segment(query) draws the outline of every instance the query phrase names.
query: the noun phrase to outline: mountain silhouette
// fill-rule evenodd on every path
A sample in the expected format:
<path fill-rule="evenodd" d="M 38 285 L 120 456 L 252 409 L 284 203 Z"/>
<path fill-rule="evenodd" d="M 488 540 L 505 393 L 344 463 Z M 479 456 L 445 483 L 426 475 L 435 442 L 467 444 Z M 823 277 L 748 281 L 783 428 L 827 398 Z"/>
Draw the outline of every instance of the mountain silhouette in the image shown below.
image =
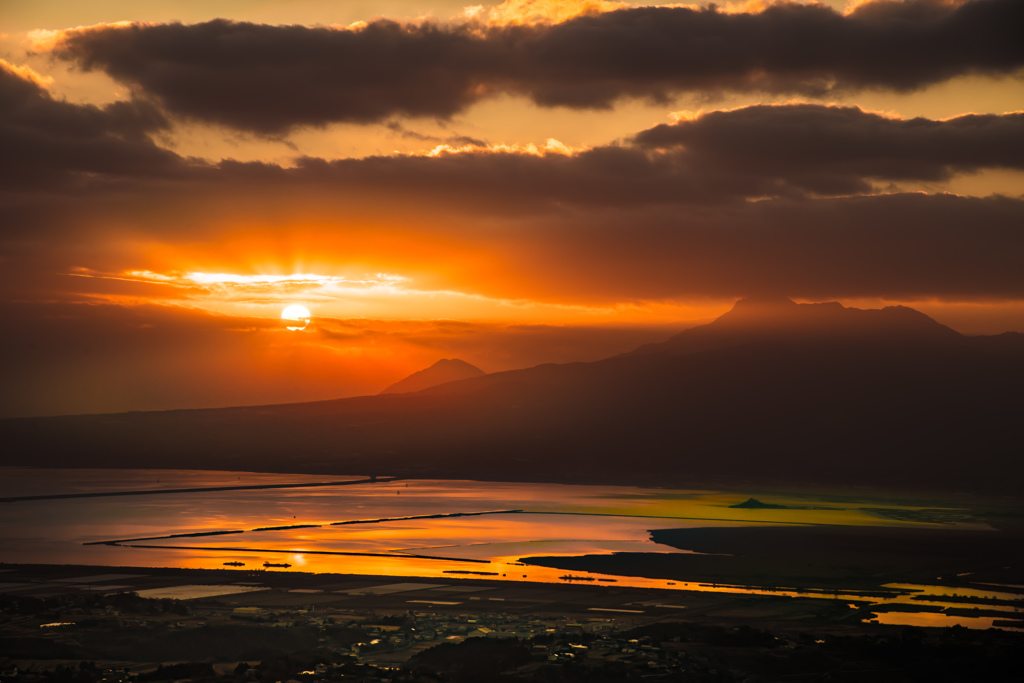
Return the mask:
<path fill-rule="evenodd" d="M 877 344 L 892 345 L 912 343 L 948 343 L 963 340 L 962 335 L 912 308 L 897 306 L 865 310 L 845 307 L 837 302 L 798 304 L 783 297 L 748 297 L 739 300 L 732 309 L 711 323 L 686 330 L 664 342 L 642 346 L 628 355 L 653 354 L 679 354 L 738 345 L 769 342 L 784 343 L 791 346 L 829 344 Z"/>
<path fill-rule="evenodd" d="M 966 338 L 909 307 L 862 311 L 835 304 L 796 304 L 788 300 L 748 298 L 715 321 L 630 353 L 591 363 L 550 364 L 464 379 L 413 392 L 276 406 L 0 420 L 0 440 L 9 454 L 6 464 L 90 467 L 155 467 L 383 475 L 671 486 L 716 485 L 835 485 L 1020 494 L 1024 475 L 1019 443 L 1020 386 L 1024 386 L 1024 334 Z"/>
<path fill-rule="evenodd" d="M 415 392 L 444 383 L 480 376 L 486 374 L 475 366 L 459 359 L 441 359 L 426 369 L 418 371 L 384 389 L 380 394 L 403 393 Z"/>

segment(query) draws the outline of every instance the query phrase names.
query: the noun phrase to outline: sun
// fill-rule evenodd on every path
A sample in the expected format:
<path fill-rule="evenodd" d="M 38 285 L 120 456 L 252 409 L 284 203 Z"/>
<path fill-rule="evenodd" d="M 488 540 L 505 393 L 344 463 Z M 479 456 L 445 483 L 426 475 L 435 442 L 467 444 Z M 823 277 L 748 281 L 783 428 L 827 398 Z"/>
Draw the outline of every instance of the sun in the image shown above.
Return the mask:
<path fill-rule="evenodd" d="M 303 306 L 294 304 L 288 306 L 282 311 L 281 316 L 283 320 L 296 322 L 296 325 L 289 325 L 287 329 L 297 331 L 305 329 L 309 323 L 311 315 L 309 310 Z"/>

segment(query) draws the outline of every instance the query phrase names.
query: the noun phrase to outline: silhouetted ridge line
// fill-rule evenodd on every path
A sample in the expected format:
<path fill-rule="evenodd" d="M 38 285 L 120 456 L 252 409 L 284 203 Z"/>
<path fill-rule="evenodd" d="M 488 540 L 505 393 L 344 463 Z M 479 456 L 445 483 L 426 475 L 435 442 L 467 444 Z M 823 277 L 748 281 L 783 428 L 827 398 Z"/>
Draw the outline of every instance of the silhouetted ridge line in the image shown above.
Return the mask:
<path fill-rule="evenodd" d="M 802 346 L 826 343 L 839 345 L 872 344 L 961 343 L 965 337 L 920 312 L 906 306 L 890 306 L 880 309 L 866 309 L 848 308 L 837 302 L 798 304 L 784 297 L 761 297 L 740 298 L 732 309 L 710 323 L 685 330 L 665 342 L 644 345 L 626 355 L 691 353 L 757 343 L 771 343 Z"/>
<path fill-rule="evenodd" d="M 735 486 L 762 491 L 764 484 L 792 486 L 832 485 L 1016 494 L 1024 490 L 1024 464 L 1019 447 L 1020 386 L 1024 386 L 1024 336 L 966 337 L 905 306 L 865 311 L 834 303 L 810 304 L 749 298 L 715 321 L 632 353 L 588 363 L 548 364 L 449 382 L 414 393 L 263 407 L 0 420 L 0 439 L 9 454 L 7 464 L 77 467 L 139 467 L 142 452 L 148 467 L 336 473 L 373 472 L 405 477 L 670 486 Z"/>

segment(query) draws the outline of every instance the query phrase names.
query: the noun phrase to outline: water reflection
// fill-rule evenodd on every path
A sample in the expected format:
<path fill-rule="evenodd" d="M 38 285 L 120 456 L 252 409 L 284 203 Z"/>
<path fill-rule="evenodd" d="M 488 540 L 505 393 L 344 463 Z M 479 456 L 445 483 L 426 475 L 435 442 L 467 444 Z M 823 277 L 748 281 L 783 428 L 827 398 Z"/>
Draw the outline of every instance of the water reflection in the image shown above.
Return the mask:
<path fill-rule="evenodd" d="M 875 623 L 906 626 L 939 627 L 961 626 L 973 629 L 987 629 L 995 627 L 994 622 L 998 620 L 993 617 L 972 617 L 948 615 L 940 613 L 920 613 L 890 612 L 888 613 L 881 613 L 867 621 Z M 1024 631 L 1024 629 L 999 626 L 1005 630 Z"/>

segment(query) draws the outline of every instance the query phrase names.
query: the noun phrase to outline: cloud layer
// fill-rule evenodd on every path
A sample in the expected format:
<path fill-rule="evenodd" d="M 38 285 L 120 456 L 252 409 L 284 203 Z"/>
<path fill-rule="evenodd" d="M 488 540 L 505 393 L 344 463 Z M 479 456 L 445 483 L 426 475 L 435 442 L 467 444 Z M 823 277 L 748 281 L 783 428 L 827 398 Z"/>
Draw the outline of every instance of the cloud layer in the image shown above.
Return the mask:
<path fill-rule="evenodd" d="M 731 13 L 675 7 L 644 7 L 578 16 L 562 22 L 533 24 L 405 23 L 379 19 L 354 29 L 266 25 L 217 20 L 200 24 L 112 25 L 65 31 L 53 53 L 88 70 L 102 70 L 120 82 L 136 87 L 174 114 L 265 134 L 279 134 L 293 128 L 340 122 L 382 122 L 396 115 L 449 117 L 481 100 L 501 94 L 523 95 L 543 106 L 606 109 L 624 97 L 666 101 L 679 92 L 743 91 L 816 95 L 869 88 L 908 91 L 966 74 L 1015 74 L 1024 64 L 1024 48 L 1017 29 L 1024 24 L 1024 6 L 1016 0 L 975 0 L 961 3 L 942 0 L 880 0 L 861 5 L 846 15 L 820 5 L 776 4 L 758 13 Z"/>
<path fill-rule="evenodd" d="M 803 104 L 751 107 L 710 113 L 642 131 L 622 142 L 582 151 L 529 152 L 473 146 L 432 156 L 399 155 L 337 160 L 302 158 L 291 169 L 268 163 L 199 163 L 155 146 L 146 134 L 166 124 L 147 102 L 134 101 L 97 108 L 54 100 L 42 85 L 8 68 L 0 70 L 0 138 L 12 142 L 0 166 L 10 189 L 0 209 L 5 217 L 4 250 L 16 263 L 26 262 L 32 249 L 53 251 L 54 239 L 90 250 L 98 228 L 116 226 L 123 238 L 171 243 L 219 240 L 242 224 L 249 244 L 270 243 L 301 225 L 311 249 L 342 249 L 348 257 L 366 262 L 404 252 L 429 256 L 436 265 L 432 289 L 452 289 L 495 297 L 589 304 L 693 296 L 730 297 L 769 287 L 797 297 L 913 297 L 1024 298 L 1024 200 L 1019 198 L 877 193 L 886 183 L 941 180 L 986 169 L 1022 170 L 1024 163 L 1024 114 L 969 115 L 943 121 L 892 118 L 854 108 Z M 50 193 L 62 183 L 77 190 L 75 194 L 33 196 L 24 189 Z M 140 265 L 114 262 L 107 270 L 127 270 Z"/>
<path fill-rule="evenodd" d="M 805 104 L 757 106 L 713 112 L 644 130 L 623 142 L 575 152 L 553 144 L 551 152 L 488 147 L 467 139 L 467 146 L 429 156 L 398 155 L 336 160 L 302 157 L 292 169 L 266 163 L 223 162 L 218 166 L 183 158 L 154 144 L 147 134 L 167 127 L 167 120 L 147 101 L 116 102 L 101 108 L 55 100 L 40 83 L 17 74 L 9 65 L 0 64 L 0 136 L 7 152 L 0 162 L 0 176 L 21 186 L 51 187 L 58 181 L 174 179 L 207 183 L 321 186 L 342 194 L 381 196 L 400 186 L 404 195 L 426 202 L 457 200 L 462 207 L 536 213 L 567 205 L 624 207 L 658 204 L 720 204 L 770 197 L 828 196 L 870 193 L 879 182 L 940 181 L 986 169 L 1024 170 L 1024 114 L 967 115 L 943 121 L 893 118 L 848 107 Z"/>
<path fill-rule="evenodd" d="M 102 108 L 68 103 L 54 99 L 38 80 L 25 75 L 0 59 L 0 146 L 4 151 L 0 166 L 0 178 L 8 187 L 30 185 L 49 187 L 84 175 L 127 176 L 165 174 L 181 163 L 178 156 L 155 145 L 146 134 L 167 127 L 167 121 L 156 107 L 145 101 L 116 102 Z"/>
<path fill-rule="evenodd" d="M 870 191 L 867 179 L 939 181 L 986 168 L 1024 170 L 1024 114 L 990 115 L 967 115 L 940 122 L 921 118 L 906 120 L 868 113 L 854 107 L 832 107 L 804 104 L 787 106 L 754 106 L 732 111 L 717 111 L 671 125 L 662 125 L 638 134 L 632 142 L 642 148 L 667 152 L 703 174 L 746 175 L 767 185 L 766 195 L 773 185 L 822 194 L 852 194 Z"/>

